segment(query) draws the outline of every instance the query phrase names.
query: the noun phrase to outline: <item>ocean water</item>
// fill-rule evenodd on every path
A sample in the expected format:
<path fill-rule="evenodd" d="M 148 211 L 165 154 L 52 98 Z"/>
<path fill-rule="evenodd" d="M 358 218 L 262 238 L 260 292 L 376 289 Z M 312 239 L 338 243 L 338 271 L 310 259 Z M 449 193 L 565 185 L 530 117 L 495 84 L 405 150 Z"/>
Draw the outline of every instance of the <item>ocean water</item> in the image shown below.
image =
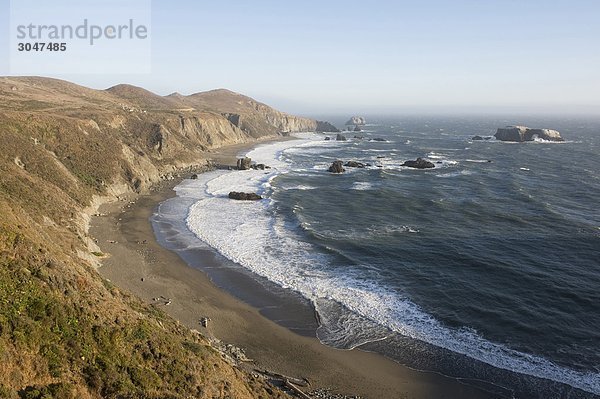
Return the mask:
<path fill-rule="evenodd" d="M 176 215 L 194 237 L 253 274 L 310 301 L 319 316 L 318 338 L 325 344 L 344 349 L 358 348 L 378 352 L 411 367 L 438 372 L 487 389 L 502 397 L 583 398 L 600 396 L 600 131 L 600 120 L 524 119 L 518 123 L 561 130 L 565 143 L 534 142 L 514 144 L 492 140 L 472 141 L 472 135 L 492 136 L 496 128 L 516 121 L 487 118 L 413 118 L 382 119 L 366 126 L 362 133 L 344 132 L 349 141 L 325 141 L 323 135 L 309 133 L 297 135 L 300 139 L 260 146 L 246 155 L 273 168 L 266 171 L 213 171 L 178 187 L 180 206 Z M 335 176 L 326 169 L 337 160 L 365 162 L 372 165 Z M 238 202 L 227 199 L 229 191 L 259 192 L 266 198 L 258 202 Z M 424 156 L 437 165 L 433 170 L 416 170 L 400 166 L 403 161 Z"/>

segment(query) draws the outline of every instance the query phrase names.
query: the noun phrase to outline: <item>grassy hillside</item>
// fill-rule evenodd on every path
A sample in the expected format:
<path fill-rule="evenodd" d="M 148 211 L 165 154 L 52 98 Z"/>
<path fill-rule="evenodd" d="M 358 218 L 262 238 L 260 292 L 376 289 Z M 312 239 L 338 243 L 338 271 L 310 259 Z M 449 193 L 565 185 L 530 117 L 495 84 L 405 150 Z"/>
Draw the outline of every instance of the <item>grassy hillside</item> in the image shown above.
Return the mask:
<path fill-rule="evenodd" d="M 184 328 L 160 311 L 121 291 L 99 276 L 95 269 L 95 245 L 87 235 L 87 221 L 93 205 L 125 193 L 143 192 L 167 175 L 183 169 L 206 167 L 202 153 L 210 148 L 252 140 L 258 137 L 311 126 L 313 121 L 291 117 L 264 106 L 235 109 L 225 105 L 233 94 L 205 97 L 202 102 L 182 96 L 162 97 L 132 86 L 120 85 L 105 91 L 92 90 L 62 81 L 40 78 L 0 78 L 0 292 L 0 398 L 236 398 L 283 397 L 264 383 L 230 365 L 199 336 Z M 233 111 L 252 123 L 236 124 L 231 116 Z"/>

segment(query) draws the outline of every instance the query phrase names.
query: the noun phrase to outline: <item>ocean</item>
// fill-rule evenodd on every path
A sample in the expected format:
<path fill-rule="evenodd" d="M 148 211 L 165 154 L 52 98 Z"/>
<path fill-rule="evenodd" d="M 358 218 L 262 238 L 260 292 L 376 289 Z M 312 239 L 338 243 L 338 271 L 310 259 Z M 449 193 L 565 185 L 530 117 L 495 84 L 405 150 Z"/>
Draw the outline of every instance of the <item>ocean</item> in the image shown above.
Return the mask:
<path fill-rule="evenodd" d="M 275 288 L 314 307 L 319 321 L 315 334 L 322 343 L 338 348 L 374 351 L 415 369 L 437 372 L 483 388 L 505 398 L 599 398 L 600 392 L 600 120 L 523 117 L 516 121 L 493 117 L 401 117 L 373 119 L 360 133 L 344 132 L 348 141 L 324 140 L 326 134 L 298 133 L 298 139 L 261 145 L 245 155 L 272 168 L 267 170 L 232 171 L 220 170 L 200 175 L 198 180 L 186 180 L 176 188 L 178 196 L 162 204 L 153 219 L 157 232 L 166 225 L 178 234 L 162 235 L 164 246 L 178 250 L 204 246 L 218 252 L 232 267 L 242 268 L 266 290 Z M 472 141 L 473 135 L 492 136 L 497 128 L 516 123 L 559 130 L 566 142 L 507 143 L 494 140 Z M 349 168 L 339 176 L 326 170 L 334 160 L 357 161 L 370 165 L 365 168 Z M 226 198 L 230 191 L 258 192 L 265 198 L 257 202 L 239 202 Z M 419 157 L 431 160 L 436 168 L 420 171 L 401 166 L 404 161 Z M 223 284 L 236 291 L 235 284 Z"/>

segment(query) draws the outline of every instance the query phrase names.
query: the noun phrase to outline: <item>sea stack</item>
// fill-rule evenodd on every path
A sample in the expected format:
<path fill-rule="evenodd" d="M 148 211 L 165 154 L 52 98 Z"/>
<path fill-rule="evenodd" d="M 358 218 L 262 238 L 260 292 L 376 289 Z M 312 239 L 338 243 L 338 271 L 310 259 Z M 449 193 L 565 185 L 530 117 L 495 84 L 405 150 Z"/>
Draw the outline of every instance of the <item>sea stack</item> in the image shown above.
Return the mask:
<path fill-rule="evenodd" d="M 435 164 L 425 159 L 421 158 L 417 158 L 416 160 L 409 160 L 404 162 L 401 166 L 402 166 L 419 169 L 424 169 L 435 168 Z"/>
<path fill-rule="evenodd" d="M 366 125 L 366 118 L 358 116 L 354 116 L 348 120 L 345 125 L 348 126 L 354 125 L 357 126 L 362 126 Z"/>
<path fill-rule="evenodd" d="M 337 133 L 341 131 L 336 127 L 330 123 L 325 121 L 318 121 L 317 120 L 316 125 L 317 123 L 316 132 L 323 133 L 325 132 L 330 133 Z"/>
<path fill-rule="evenodd" d="M 519 142 L 533 141 L 537 138 L 549 141 L 558 141 L 556 142 L 564 141 L 559 132 L 555 130 L 547 129 L 534 129 L 523 126 L 506 126 L 508 127 L 498 129 L 494 137 L 498 140 L 502 141 Z"/>

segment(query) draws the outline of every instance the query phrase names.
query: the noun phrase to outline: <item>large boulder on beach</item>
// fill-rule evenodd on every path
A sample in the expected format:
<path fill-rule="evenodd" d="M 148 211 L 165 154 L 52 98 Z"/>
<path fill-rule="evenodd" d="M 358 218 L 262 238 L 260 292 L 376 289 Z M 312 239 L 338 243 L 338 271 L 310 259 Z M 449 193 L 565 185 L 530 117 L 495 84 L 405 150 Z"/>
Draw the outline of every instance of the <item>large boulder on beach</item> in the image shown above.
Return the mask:
<path fill-rule="evenodd" d="M 228 196 L 230 199 L 244 201 L 254 201 L 261 200 L 262 198 L 263 197 L 255 193 L 234 192 L 230 192 Z"/>
<path fill-rule="evenodd" d="M 237 160 L 237 169 L 240 170 L 248 170 L 252 168 L 252 163 L 251 158 L 245 157 Z"/>
<path fill-rule="evenodd" d="M 341 173 L 345 172 L 345 169 L 343 167 L 343 162 L 339 160 L 338 161 L 334 161 L 330 167 L 329 167 L 328 171 L 332 173 Z"/>
<path fill-rule="evenodd" d="M 417 158 L 415 161 L 411 160 L 404 162 L 401 166 L 409 167 L 412 168 L 423 169 L 434 168 L 435 164 L 429 161 L 422 158 Z"/>
<path fill-rule="evenodd" d="M 559 132 L 555 130 L 547 129 L 534 129 L 523 126 L 506 126 L 508 127 L 498 129 L 494 137 L 498 140 L 502 141 L 519 142 L 533 141 L 537 138 L 549 141 L 564 141 Z"/>

